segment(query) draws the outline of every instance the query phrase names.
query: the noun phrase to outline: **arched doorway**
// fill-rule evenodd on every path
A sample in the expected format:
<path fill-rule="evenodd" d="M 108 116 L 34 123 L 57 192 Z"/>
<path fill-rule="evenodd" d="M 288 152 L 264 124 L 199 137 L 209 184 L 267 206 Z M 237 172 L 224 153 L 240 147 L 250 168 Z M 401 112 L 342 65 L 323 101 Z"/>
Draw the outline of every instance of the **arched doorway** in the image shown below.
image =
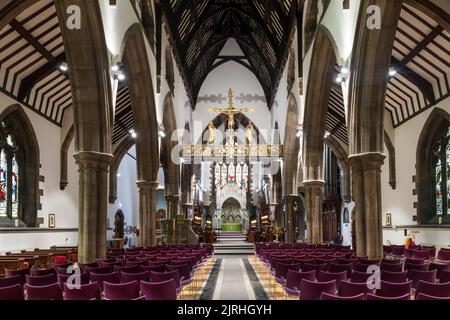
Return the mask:
<path fill-rule="evenodd" d="M 123 239 L 124 237 L 124 215 L 122 211 L 122 210 L 119 209 L 116 213 L 115 215 L 114 224 L 114 239 Z"/>
<path fill-rule="evenodd" d="M 240 202 L 233 198 L 229 198 L 225 200 L 222 206 L 221 225 L 223 232 L 242 232 L 242 220 L 241 207 Z"/>

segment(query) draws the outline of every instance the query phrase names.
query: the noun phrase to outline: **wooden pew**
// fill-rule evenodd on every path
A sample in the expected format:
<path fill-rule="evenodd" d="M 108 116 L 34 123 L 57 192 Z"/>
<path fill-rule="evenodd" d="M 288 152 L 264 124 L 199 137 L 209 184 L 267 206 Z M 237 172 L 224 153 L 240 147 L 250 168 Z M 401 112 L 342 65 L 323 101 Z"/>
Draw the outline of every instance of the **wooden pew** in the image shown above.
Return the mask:
<path fill-rule="evenodd" d="M 18 257 L 12 256 L 0 256 L 0 278 L 3 278 L 5 275 L 5 268 L 8 269 L 16 269 L 35 266 L 34 265 L 39 262 L 39 257 L 37 256 L 22 256 Z"/>

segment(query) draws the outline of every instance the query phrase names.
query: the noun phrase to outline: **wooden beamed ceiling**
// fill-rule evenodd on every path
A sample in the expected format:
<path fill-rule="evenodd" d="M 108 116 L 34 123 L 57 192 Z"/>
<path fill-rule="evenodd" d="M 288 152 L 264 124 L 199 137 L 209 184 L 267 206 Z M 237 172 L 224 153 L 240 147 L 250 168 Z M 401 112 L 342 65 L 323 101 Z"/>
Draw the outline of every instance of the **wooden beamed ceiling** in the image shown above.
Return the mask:
<path fill-rule="evenodd" d="M 450 95 L 450 34 L 433 19 L 422 12 L 407 4 L 404 4 L 401 13 L 395 38 L 391 62 L 397 74 L 389 79 L 386 95 L 386 109 L 389 113 L 394 127 L 397 127 Z"/>
<path fill-rule="evenodd" d="M 70 81 L 67 74 L 58 68 L 65 60 L 64 46 L 56 10 L 52 0 L 40 0 L 19 14 L 0 31 L 0 91 L 21 103 L 55 124 L 61 126 L 65 112 L 72 104 Z"/>
<path fill-rule="evenodd" d="M 192 107 L 195 107 L 200 89 L 205 79 L 210 72 L 219 65 L 231 61 L 239 63 L 251 70 L 256 76 L 264 91 L 269 109 L 271 108 L 287 57 L 295 24 L 297 1 L 293 0 L 274 1 L 270 0 L 259 1 L 243 0 L 206 0 L 202 1 L 188 0 L 161 1 L 168 31 L 174 48 L 174 54 L 182 74 Z M 236 40 L 245 57 L 218 57 L 224 45 L 230 37 Z"/>

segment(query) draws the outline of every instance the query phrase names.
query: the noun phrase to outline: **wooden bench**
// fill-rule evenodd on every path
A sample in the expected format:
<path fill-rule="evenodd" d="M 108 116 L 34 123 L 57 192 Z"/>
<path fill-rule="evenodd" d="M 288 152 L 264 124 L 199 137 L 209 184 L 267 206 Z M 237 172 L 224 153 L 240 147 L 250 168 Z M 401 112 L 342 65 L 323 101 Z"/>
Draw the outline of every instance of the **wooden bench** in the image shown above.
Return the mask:
<path fill-rule="evenodd" d="M 39 256 L 35 256 L 29 255 L 27 256 L 22 256 L 18 257 L 14 256 L 0 256 L 0 278 L 3 278 L 5 275 L 5 269 L 18 269 L 20 268 L 31 267 L 39 263 Z"/>

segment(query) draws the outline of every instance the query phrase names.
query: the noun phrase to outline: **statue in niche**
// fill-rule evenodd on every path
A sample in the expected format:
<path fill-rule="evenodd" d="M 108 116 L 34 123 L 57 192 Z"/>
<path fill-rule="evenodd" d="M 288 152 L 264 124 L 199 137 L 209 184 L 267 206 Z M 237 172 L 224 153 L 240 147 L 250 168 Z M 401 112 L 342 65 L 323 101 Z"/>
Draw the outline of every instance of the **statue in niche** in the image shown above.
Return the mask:
<path fill-rule="evenodd" d="M 246 125 L 246 130 L 245 135 L 247 139 L 248 144 L 251 144 L 253 139 L 253 125 L 251 121 L 250 120 L 247 126 Z"/>
<path fill-rule="evenodd" d="M 209 132 L 208 144 L 209 143 L 214 143 L 216 138 L 216 130 L 217 130 L 214 125 L 212 121 L 210 121 L 208 126 Z"/>

